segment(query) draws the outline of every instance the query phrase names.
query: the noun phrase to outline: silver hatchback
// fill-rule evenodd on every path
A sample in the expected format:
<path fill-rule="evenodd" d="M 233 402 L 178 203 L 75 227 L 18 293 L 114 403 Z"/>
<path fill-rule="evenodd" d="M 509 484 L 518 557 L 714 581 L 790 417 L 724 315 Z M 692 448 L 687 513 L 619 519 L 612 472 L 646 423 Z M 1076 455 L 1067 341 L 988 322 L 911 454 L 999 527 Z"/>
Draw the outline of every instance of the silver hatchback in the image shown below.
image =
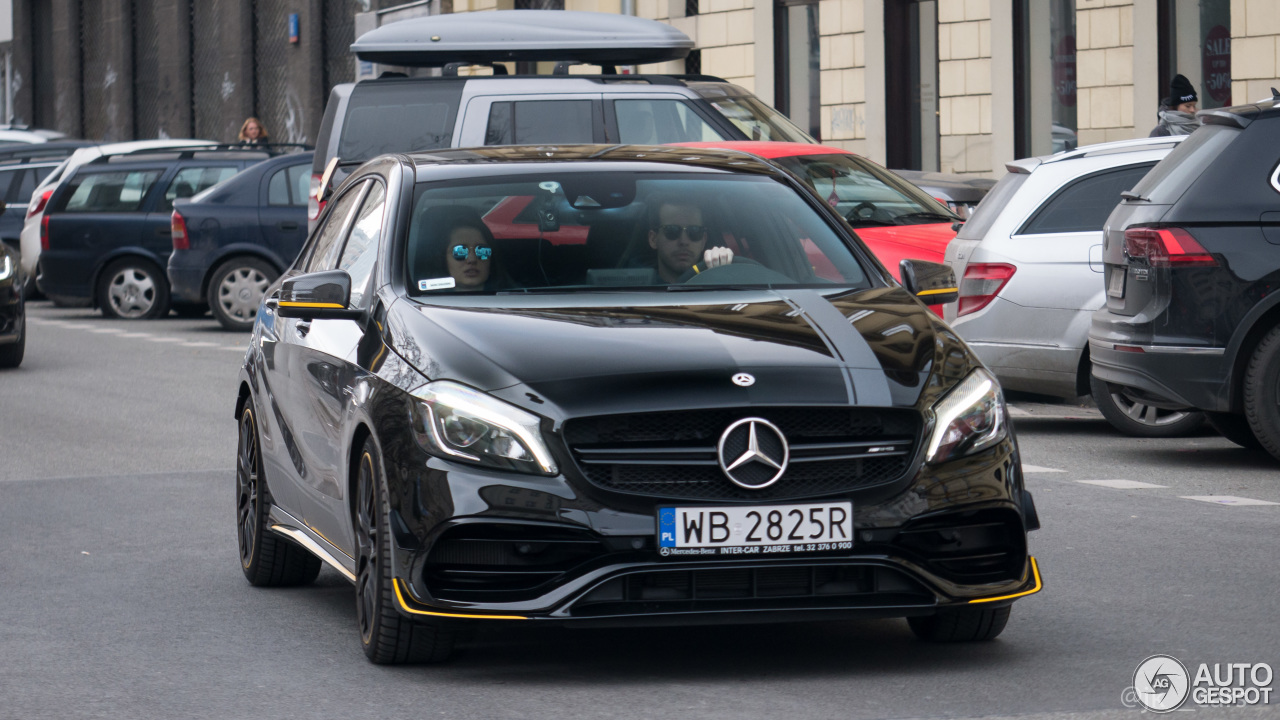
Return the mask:
<path fill-rule="evenodd" d="M 1097 144 L 1050 156 L 1018 160 L 1007 164 L 1008 174 L 993 188 L 947 248 L 946 260 L 960 280 L 960 303 L 946 306 L 946 318 L 1007 389 L 1070 398 L 1091 394 L 1104 416 L 1120 431 L 1134 436 L 1157 437 L 1185 434 L 1203 422 L 1202 415 L 1179 408 L 1157 407 L 1091 379 L 1087 339 L 1092 313 L 1104 304 L 1102 229 L 1109 214 L 1127 191 L 1184 138 L 1162 137 Z"/>

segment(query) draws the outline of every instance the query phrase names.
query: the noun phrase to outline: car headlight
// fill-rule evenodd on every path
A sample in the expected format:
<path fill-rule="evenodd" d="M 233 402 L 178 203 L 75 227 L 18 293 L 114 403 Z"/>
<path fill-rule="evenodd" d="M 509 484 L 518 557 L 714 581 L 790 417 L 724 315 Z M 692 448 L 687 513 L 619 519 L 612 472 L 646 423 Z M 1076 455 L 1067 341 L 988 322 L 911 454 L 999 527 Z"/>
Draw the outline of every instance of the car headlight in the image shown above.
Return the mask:
<path fill-rule="evenodd" d="M 553 475 L 559 471 L 541 434 L 539 417 L 474 389 L 449 381 L 435 381 L 412 393 L 420 402 L 415 404 L 414 431 L 419 443 L 429 451 L 450 459 L 457 459 L 506 470 Z"/>
<path fill-rule="evenodd" d="M 927 462 L 934 463 L 965 456 L 989 447 L 1007 436 L 1004 402 L 999 384 L 988 371 L 978 368 L 948 392 L 933 408 L 936 421 L 927 452 Z"/>
<path fill-rule="evenodd" d="M 15 273 L 15 265 L 11 258 L 8 254 L 0 254 L 0 281 L 5 281 L 12 277 Z"/>

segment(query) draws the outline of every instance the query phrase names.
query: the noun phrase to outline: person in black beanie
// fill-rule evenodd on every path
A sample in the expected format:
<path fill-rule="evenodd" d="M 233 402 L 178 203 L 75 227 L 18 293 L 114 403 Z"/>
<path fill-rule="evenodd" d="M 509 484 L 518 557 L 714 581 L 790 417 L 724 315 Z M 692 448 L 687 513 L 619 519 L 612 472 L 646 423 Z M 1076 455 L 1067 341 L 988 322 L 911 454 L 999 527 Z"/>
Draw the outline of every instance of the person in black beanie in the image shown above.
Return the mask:
<path fill-rule="evenodd" d="M 1185 76 L 1177 74 L 1170 83 L 1170 95 L 1162 99 L 1158 113 L 1159 121 L 1156 127 L 1150 133 L 1148 137 L 1188 135 L 1200 125 L 1195 116 L 1198 98 L 1194 88 Z"/>

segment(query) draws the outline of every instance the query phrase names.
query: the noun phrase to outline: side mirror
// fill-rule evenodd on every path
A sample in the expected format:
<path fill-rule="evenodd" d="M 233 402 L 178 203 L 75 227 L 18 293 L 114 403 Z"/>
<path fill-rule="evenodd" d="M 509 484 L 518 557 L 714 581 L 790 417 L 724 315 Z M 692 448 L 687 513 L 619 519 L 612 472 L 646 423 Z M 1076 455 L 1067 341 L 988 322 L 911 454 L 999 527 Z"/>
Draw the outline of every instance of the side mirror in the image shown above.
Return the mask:
<path fill-rule="evenodd" d="M 340 270 L 331 270 L 300 275 L 283 281 L 277 305 L 277 313 L 280 317 L 306 319 L 359 319 L 364 312 L 356 309 L 350 309 L 351 279 L 347 272 Z"/>
<path fill-rule="evenodd" d="M 958 289 L 954 272 L 950 266 L 921 260 L 905 259 L 900 262 L 900 276 L 903 287 L 927 305 L 938 305 L 952 303 L 958 301 Z"/>

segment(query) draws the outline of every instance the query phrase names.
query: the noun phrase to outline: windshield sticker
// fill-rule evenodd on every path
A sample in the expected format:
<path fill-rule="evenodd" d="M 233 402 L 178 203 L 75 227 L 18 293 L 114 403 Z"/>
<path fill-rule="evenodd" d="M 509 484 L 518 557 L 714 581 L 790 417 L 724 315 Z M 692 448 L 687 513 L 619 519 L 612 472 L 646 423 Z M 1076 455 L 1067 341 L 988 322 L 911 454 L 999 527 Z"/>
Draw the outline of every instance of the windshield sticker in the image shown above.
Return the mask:
<path fill-rule="evenodd" d="M 442 277 L 429 279 L 419 280 L 418 285 L 419 291 L 425 291 L 451 289 L 456 286 L 456 280 L 452 277 Z"/>

